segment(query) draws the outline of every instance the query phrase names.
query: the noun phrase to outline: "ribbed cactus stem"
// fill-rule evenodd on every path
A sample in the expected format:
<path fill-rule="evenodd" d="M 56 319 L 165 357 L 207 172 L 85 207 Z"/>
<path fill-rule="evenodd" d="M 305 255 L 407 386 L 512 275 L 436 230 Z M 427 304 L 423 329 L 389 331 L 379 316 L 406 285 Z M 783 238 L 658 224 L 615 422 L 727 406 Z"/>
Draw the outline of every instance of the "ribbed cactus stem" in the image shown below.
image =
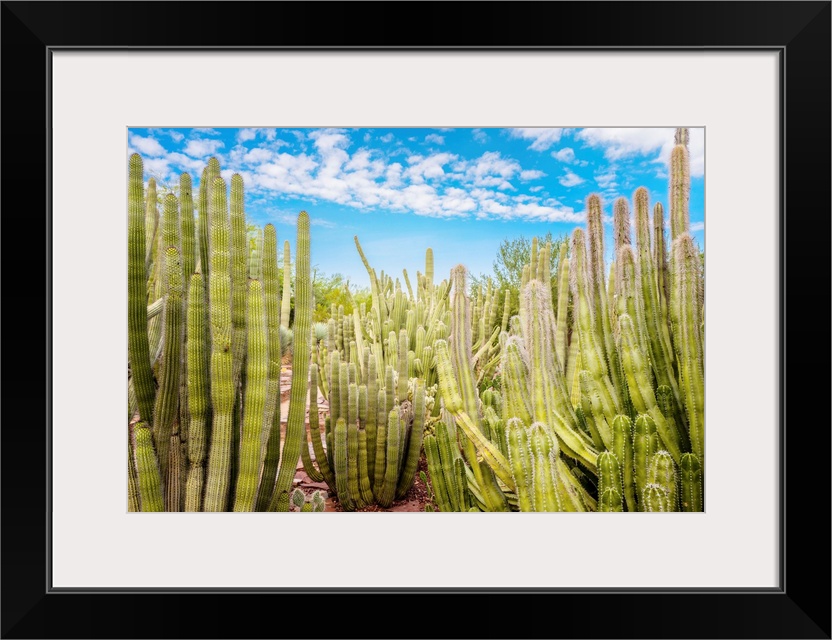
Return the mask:
<path fill-rule="evenodd" d="M 400 402 L 404 401 L 407 397 L 408 381 L 407 355 L 409 351 L 409 344 L 408 335 L 406 330 L 400 330 L 399 334 L 398 361 L 398 375 L 397 396 Z"/>
<path fill-rule="evenodd" d="M 508 445 L 508 456 L 517 491 L 518 501 L 520 511 L 527 512 L 534 511 L 533 480 L 533 462 L 527 429 L 521 420 L 517 418 L 512 418 L 507 421 L 506 432 L 506 438 Z"/>
<path fill-rule="evenodd" d="M 681 444 L 679 437 L 671 422 L 667 420 L 658 407 L 649 374 L 649 366 L 644 356 L 638 346 L 632 321 L 629 315 L 625 314 L 619 317 L 620 351 L 624 370 L 629 390 L 630 399 L 634 408 L 638 413 L 649 414 L 654 421 L 662 440 L 677 462 L 681 460 Z"/>
<path fill-rule="evenodd" d="M 622 479 L 622 473 L 621 464 L 616 456 L 611 451 L 605 451 L 600 454 L 596 463 L 599 474 L 598 477 L 599 482 L 598 487 L 599 496 L 603 496 L 606 491 L 610 490 L 618 493 L 618 503 L 622 507 L 616 510 L 623 510 L 623 505 L 621 505 L 621 496 L 623 495 L 624 487 Z M 608 496 L 609 506 L 612 510 L 615 506 L 614 494 Z"/>
<path fill-rule="evenodd" d="M 283 257 L 284 261 L 283 270 L 283 285 L 281 297 L 281 315 L 280 319 L 281 325 L 285 328 L 289 328 L 290 324 L 291 304 L 291 298 L 292 294 L 291 287 L 291 263 L 290 246 L 288 240 L 284 242 L 284 248 Z"/>
<path fill-rule="evenodd" d="M 318 368 L 316 364 L 310 364 L 309 431 L 316 462 L 325 481 L 331 489 L 336 490 L 335 478 L 323 445 L 317 399 L 317 390 Z"/>
<path fill-rule="evenodd" d="M 181 352 L 184 335 L 182 268 L 179 252 L 175 247 L 168 247 L 163 256 L 167 281 L 166 286 L 164 318 L 164 348 L 159 371 L 159 387 L 154 408 L 153 432 L 155 448 L 158 454 L 162 479 L 168 477 L 170 439 L 174 432 L 178 433 L 178 415 L 181 361 Z M 176 205 L 174 196 L 170 195 L 166 200 L 165 212 L 166 217 Z"/>
<path fill-rule="evenodd" d="M 558 294 L 556 328 L 557 331 L 555 349 L 558 365 L 563 372 L 565 370 L 567 359 L 568 315 L 569 291 L 569 260 L 567 257 L 567 243 L 561 243 L 558 267 Z"/>
<path fill-rule="evenodd" d="M 304 437 L 306 412 L 306 400 L 309 376 L 312 306 L 310 251 L 310 222 L 308 212 L 300 211 L 297 224 L 295 294 L 294 341 L 292 380 L 286 440 L 284 446 L 274 495 L 269 510 L 287 511 L 289 494 Z"/>
<path fill-rule="evenodd" d="M 347 425 L 347 473 L 348 489 L 350 498 L 355 504 L 355 508 L 361 509 L 366 506 L 360 491 L 359 474 L 359 438 L 358 434 L 359 428 L 357 422 L 349 422 Z"/>
<path fill-rule="evenodd" d="M 268 365 L 266 395 L 262 428 L 263 466 L 256 506 L 256 511 L 265 511 L 271 499 L 279 461 L 280 447 L 280 375 L 282 351 L 280 341 L 280 320 L 279 279 L 277 261 L 277 235 L 273 224 L 266 224 L 263 232 L 262 280 L 264 294 L 268 352 Z"/>
<path fill-rule="evenodd" d="M 208 368 L 208 338 L 205 320 L 206 315 L 203 279 L 201 274 L 197 273 L 190 277 L 187 316 L 187 380 L 190 421 L 187 438 L 189 469 L 186 491 L 186 511 L 200 511 L 201 507 L 204 475 L 204 465 L 208 442 L 209 381 Z"/>
<path fill-rule="evenodd" d="M 653 256 L 651 247 L 648 191 L 642 187 L 634 193 L 638 255 L 638 270 L 640 291 L 648 337 L 647 342 L 658 384 L 670 387 L 677 401 L 678 411 L 681 412 L 681 404 L 679 400 L 679 392 L 675 377 L 673 355 L 667 323 L 663 320 L 659 291 L 659 284 L 653 268 Z"/>
<path fill-rule="evenodd" d="M 261 282 L 251 279 L 248 283 L 247 307 L 245 316 L 247 321 L 246 380 L 244 396 L 244 414 L 240 447 L 239 469 L 236 485 L 236 492 L 233 510 L 237 512 L 254 510 L 263 450 L 262 444 L 263 418 L 267 391 L 268 361 L 268 348 L 264 298 Z"/>
<path fill-rule="evenodd" d="M 231 179 L 231 205 L 230 209 L 231 247 L 232 325 L 233 376 L 235 387 L 239 384 L 241 370 L 246 349 L 246 314 L 248 259 L 248 246 L 246 236 L 246 223 L 244 207 L 244 185 L 242 176 L 235 173 Z"/>
<path fill-rule="evenodd" d="M 143 512 L 164 512 L 164 502 L 161 476 L 153 443 L 153 438 L 149 426 L 144 422 L 137 422 L 133 429 L 133 444 L 141 507 Z"/>
<path fill-rule="evenodd" d="M 177 512 L 181 511 L 183 495 L 182 478 L 182 473 L 183 465 L 181 440 L 179 434 L 174 434 L 170 437 L 168 449 L 168 456 L 167 473 L 165 481 L 165 511 L 170 512 Z"/>
<path fill-rule="evenodd" d="M 648 474 L 648 485 L 652 483 L 662 486 L 667 492 L 667 505 L 669 511 L 678 511 L 678 498 L 676 466 L 670 454 L 667 451 L 661 450 L 655 453 L 651 459 Z"/>
<path fill-rule="evenodd" d="M 617 198 L 614 204 L 613 227 L 614 246 L 616 254 L 622 246 L 631 244 L 630 217 L 628 204 L 626 198 Z"/>
<path fill-rule="evenodd" d="M 399 453 L 401 432 L 401 428 L 398 409 L 395 408 L 388 413 L 386 452 L 386 465 L 382 487 L 377 499 L 379 505 L 386 508 L 391 506 L 394 498 L 399 472 Z"/>
<path fill-rule="evenodd" d="M 407 493 L 413 484 L 422 448 L 425 420 L 425 388 L 423 379 L 416 379 L 413 394 L 413 423 L 407 441 L 407 450 L 403 458 L 404 462 L 396 490 L 396 498 L 401 500 Z"/>
<path fill-rule="evenodd" d="M 434 257 L 432 248 L 427 248 L 426 253 L 426 266 L 425 275 L 426 283 L 429 295 L 432 294 L 434 285 Z"/>
<path fill-rule="evenodd" d="M 592 194 L 587 200 L 587 228 L 588 254 L 587 269 L 589 276 L 589 286 L 593 289 L 592 298 L 594 305 L 594 313 L 595 331 L 599 338 L 596 342 L 596 347 L 609 368 L 608 374 L 614 388 L 620 387 L 619 373 L 613 361 L 614 353 L 614 339 L 609 319 L 608 304 L 605 285 L 604 238 L 601 201 L 599 196 Z"/>
<path fill-rule="evenodd" d="M 133 450 L 132 438 L 128 438 L 128 512 L 137 512 L 141 511 L 140 496 L 139 492 L 138 479 L 136 469 L 135 458 Z"/>
<path fill-rule="evenodd" d="M 675 241 L 679 236 L 689 233 L 690 229 L 689 203 L 690 191 L 690 162 L 688 146 L 688 130 L 684 128 L 676 129 L 675 145 L 671 152 L 670 165 L 670 206 L 671 238 Z"/>
<path fill-rule="evenodd" d="M 159 219 L 158 204 L 157 187 L 155 178 L 150 177 L 148 181 L 146 199 L 144 203 L 144 216 L 145 242 L 146 252 L 144 257 L 145 263 L 145 271 L 149 270 L 155 257 L 154 253 L 155 243 L 157 235 Z M 135 157 L 139 154 L 133 154 Z"/>
<path fill-rule="evenodd" d="M 196 270 L 196 248 L 195 229 L 194 208 L 191 177 L 187 172 L 180 175 L 180 189 L 179 196 L 181 220 L 181 243 L 183 271 L 186 283 Z"/>
<path fill-rule="evenodd" d="M 374 471 L 372 478 L 374 496 L 378 499 L 381 494 L 386 467 L 387 433 L 388 411 L 386 410 L 387 402 L 387 395 L 384 389 L 379 389 L 377 395 L 377 424 L 375 454 Z M 368 454 L 373 455 L 372 450 Z"/>
<path fill-rule="evenodd" d="M 702 467 L 698 458 L 695 454 L 687 453 L 682 456 L 680 468 L 681 476 L 681 510 L 687 512 L 700 512 L 704 511 L 703 494 Z"/>
<path fill-rule="evenodd" d="M 507 331 L 510 317 L 511 301 L 511 293 L 510 289 L 506 289 L 505 294 L 503 309 L 503 313 L 501 327 L 501 331 Z"/>
<path fill-rule="evenodd" d="M 596 322 L 594 318 L 596 307 L 592 300 L 596 292 L 592 284 L 591 272 L 587 263 L 585 244 L 582 230 L 578 228 L 573 233 L 570 266 L 570 275 L 577 331 L 580 342 L 581 368 L 589 371 L 596 383 L 602 404 L 604 414 L 610 422 L 620 411 L 618 398 L 608 373 L 607 361 L 604 356 L 603 337 L 595 331 Z"/>
<path fill-rule="evenodd" d="M 688 421 L 690 439 L 692 452 L 696 454 L 701 463 L 704 459 L 704 356 L 699 303 L 699 255 L 689 234 L 685 234 L 678 237 L 673 244 L 674 259 L 673 286 L 671 306 L 674 333 L 679 360 L 680 390 Z"/>
<path fill-rule="evenodd" d="M 645 489 L 647 485 L 650 462 L 653 456 L 661 447 L 655 423 L 649 415 L 643 414 L 636 417 L 634 432 L 634 462 L 636 490 L 639 497 L 643 498 Z M 643 503 L 639 502 L 639 510 L 644 511 Z"/>
<path fill-rule="evenodd" d="M 654 265 L 658 287 L 662 317 L 665 324 L 669 322 L 668 307 L 670 295 L 669 290 L 669 278 L 667 248 L 664 224 L 664 209 L 661 203 L 655 203 L 652 222 L 653 228 L 653 255 Z"/>
<path fill-rule="evenodd" d="M 204 511 L 225 511 L 229 496 L 233 433 L 233 414 L 235 398 L 233 371 L 231 307 L 230 245 L 230 225 L 228 214 L 225 180 L 216 177 L 211 189 L 211 253 L 209 309 L 211 333 L 211 395 L 213 418 L 204 503 Z"/>
<path fill-rule="evenodd" d="M 648 483 L 645 488 L 642 494 L 642 499 L 643 511 L 648 512 L 667 512 L 672 511 L 670 500 L 670 496 L 666 488 L 661 485 L 653 483 Z"/>
<path fill-rule="evenodd" d="M 346 422 L 343 418 L 338 418 L 334 430 L 334 451 L 336 489 L 339 502 L 345 511 L 351 511 L 355 509 L 355 504 L 350 492 L 348 467 L 349 469 L 348 454 L 348 430 Z"/>
<path fill-rule="evenodd" d="M 367 464 L 368 470 L 368 475 L 371 480 L 375 478 L 375 461 L 376 441 L 378 413 L 378 382 L 376 366 L 376 359 L 370 355 L 368 360 L 367 379 L 367 417 L 364 427 L 366 431 L 368 454 Z"/>
<path fill-rule="evenodd" d="M 143 180 L 143 164 L 140 154 L 134 154 L 130 156 L 128 182 L 128 352 L 132 379 L 140 416 L 145 421 L 152 424 L 155 387 L 149 354 L 147 307 L 146 240 L 146 227 L 144 211 Z"/>
<path fill-rule="evenodd" d="M 615 416 L 612 424 L 613 442 L 612 452 L 620 464 L 623 486 L 623 497 L 629 512 L 637 511 L 637 505 L 634 472 L 634 458 L 632 434 L 632 423 L 629 417 L 624 415 Z"/>

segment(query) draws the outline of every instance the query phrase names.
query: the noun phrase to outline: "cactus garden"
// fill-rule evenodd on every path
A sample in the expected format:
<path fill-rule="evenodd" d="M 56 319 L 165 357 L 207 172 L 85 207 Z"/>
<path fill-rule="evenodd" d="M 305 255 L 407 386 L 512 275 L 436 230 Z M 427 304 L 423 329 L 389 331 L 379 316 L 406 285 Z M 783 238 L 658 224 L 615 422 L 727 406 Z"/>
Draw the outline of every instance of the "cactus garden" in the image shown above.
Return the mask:
<path fill-rule="evenodd" d="M 543 198 L 535 185 L 524 198 L 510 193 L 546 175 L 486 152 L 477 166 L 438 152 L 384 165 L 367 151 L 340 159 L 364 194 L 375 188 L 351 223 L 337 228 L 315 216 L 323 201 L 353 202 L 322 176 L 304 193 L 300 179 L 311 171 L 311 151 L 282 152 L 274 131 L 240 130 L 237 147 L 222 155 L 222 143 L 204 146 L 204 158 L 162 162 L 155 138 L 134 136 L 128 160 L 128 283 L 127 470 L 129 511 L 208 512 L 416 511 L 421 512 L 701 512 L 705 510 L 704 335 L 704 255 L 699 243 L 700 220 L 691 221 L 691 130 L 680 127 L 654 144 L 660 162 L 640 164 L 661 179 L 663 203 L 634 177 L 596 172 L 596 188 L 580 198 L 580 212 Z M 470 186 L 469 197 L 447 186 L 443 204 L 425 213 L 436 236 L 412 234 L 421 262 L 388 267 L 405 248 L 385 242 L 386 224 L 402 224 L 434 182 L 452 176 Z M 523 129 L 502 134 L 564 166 L 560 182 L 565 192 L 586 181 L 577 174 L 588 163 L 562 144 L 568 134 L 589 149 L 602 134 Z M 523 218 L 537 232 L 518 241 L 509 223 L 500 228 L 503 252 L 491 275 L 467 263 L 478 252 L 474 227 L 491 212 Z M 457 209 L 471 230 L 471 253 L 441 256 L 442 210 L 479 197 Z M 335 157 L 346 154 L 332 130 L 316 130 L 307 137 Z M 315 263 L 324 258 L 356 265 L 349 278 L 326 275 Z M 268 199 L 278 192 L 303 205 L 290 211 Z M 410 178 L 413 184 L 395 193 L 391 171 Z M 423 139 L 440 146 L 453 135 L 435 130 Z M 399 213 L 374 218 L 382 198 Z M 473 130 L 465 134 L 480 143 L 498 130 Z M 606 159 L 626 157 L 620 147 L 606 146 Z M 318 232 L 335 248 L 317 252 Z M 250 163 L 261 156 L 274 162 L 255 170 Z M 263 145 L 245 151 L 242 142 L 262 139 Z"/>

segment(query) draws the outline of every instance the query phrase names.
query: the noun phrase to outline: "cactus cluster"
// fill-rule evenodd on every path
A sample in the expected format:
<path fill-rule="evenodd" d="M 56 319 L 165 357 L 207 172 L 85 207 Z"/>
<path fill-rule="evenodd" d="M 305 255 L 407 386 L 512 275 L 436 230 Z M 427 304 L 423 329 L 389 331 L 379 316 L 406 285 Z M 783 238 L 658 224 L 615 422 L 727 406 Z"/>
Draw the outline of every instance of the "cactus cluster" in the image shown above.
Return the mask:
<path fill-rule="evenodd" d="M 295 291 L 294 328 L 289 330 L 289 311 L 281 312 L 275 227 L 268 225 L 251 240 L 247 241 L 243 178 L 237 173 L 230 178 L 230 194 L 215 157 L 208 162 L 200 179 L 196 220 L 191 178 L 188 174 L 181 175 L 179 197 L 167 194 L 159 214 L 155 180 L 150 178 L 145 192 L 142 157 L 134 153 L 129 160 L 128 203 L 128 424 L 128 510 L 133 511 L 289 511 L 293 478 L 305 438 L 305 402 L 309 371 L 312 310 L 309 215 L 304 211 L 299 214 L 295 280 L 287 269 L 281 297 L 288 302 L 292 285 Z M 294 350 L 291 400 L 285 442 L 281 444 L 280 363 L 285 350 L 281 337 L 290 335 Z M 323 497 L 316 495 L 304 510 L 323 511 Z"/>
<path fill-rule="evenodd" d="M 614 206 L 615 261 L 606 276 L 601 200 L 596 194 L 588 197 L 586 229 L 575 229 L 568 248 L 562 245 L 557 275 L 547 268 L 552 247 L 533 244 L 530 263 L 524 269 L 519 313 L 499 335 L 501 395 L 478 394 L 472 364 L 477 356 L 471 345 L 470 304 L 462 265 L 454 269 L 450 337 L 435 344 L 441 403 L 450 416 L 425 443 L 433 489 L 439 510 L 468 510 L 469 503 L 481 510 L 565 511 L 703 511 L 704 419 L 704 329 L 702 319 L 702 280 L 698 252 L 689 231 L 688 197 L 690 180 L 686 130 L 679 129 L 671 157 L 670 190 L 672 239 L 669 252 L 665 245 L 663 207 L 657 203 L 651 220 L 647 189 L 640 188 L 634 193 L 635 243 L 631 237 L 629 203 L 621 197 Z M 552 277 L 556 277 L 557 305 L 552 302 Z M 448 438 L 449 424 L 455 424 L 456 438 Z M 570 324 L 567 312 L 569 299 L 574 307 Z M 465 473 L 453 471 L 464 459 Z"/>

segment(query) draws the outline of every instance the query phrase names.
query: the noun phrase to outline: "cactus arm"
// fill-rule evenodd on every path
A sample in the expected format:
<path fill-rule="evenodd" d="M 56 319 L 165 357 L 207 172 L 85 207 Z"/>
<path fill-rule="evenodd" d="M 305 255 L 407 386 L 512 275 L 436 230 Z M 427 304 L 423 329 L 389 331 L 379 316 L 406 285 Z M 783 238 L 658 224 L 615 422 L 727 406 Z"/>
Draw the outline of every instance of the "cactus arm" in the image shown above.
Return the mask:
<path fill-rule="evenodd" d="M 343 417 L 338 417 L 334 431 L 334 451 L 336 488 L 338 500 L 342 507 L 346 511 L 352 511 L 356 508 L 350 492 L 348 476 L 348 431 L 346 422 Z"/>
<path fill-rule="evenodd" d="M 393 408 L 388 414 L 386 446 L 387 444 L 386 461 L 386 466 L 380 494 L 377 500 L 379 505 L 386 508 L 391 506 L 394 498 L 399 469 L 399 453 L 401 429 L 398 408 Z"/>
<path fill-rule="evenodd" d="M 209 382 L 207 352 L 208 337 L 206 331 L 205 293 L 202 275 L 196 272 L 190 279 L 187 316 L 188 337 L 187 346 L 187 379 L 190 422 L 187 441 L 189 468 L 186 491 L 185 511 L 201 511 L 204 474 L 204 464 L 208 440 Z"/>
<path fill-rule="evenodd" d="M 436 438 L 433 434 L 425 435 L 424 443 L 429 472 L 435 499 L 436 505 L 441 512 L 445 512 L 458 511 L 451 502 L 449 494 L 446 487 L 442 465 L 443 461 L 440 454 Z"/>
<path fill-rule="evenodd" d="M 309 376 L 312 304 L 310 253 L 310 223 L 308 214 L 303 210 L 298 216 L 297 236 L 293 368 L 286 441 L 284 445 L 274 494 L 269 510 L 288 511 L 289 493 L 299 456 L 305 429 L 307 385 Z"/>
<path fill-rule="evenodd" d="M 128 435 L 128 512 L 141 512 L 140 498 L 137 471 L 136 473 L 135 459 L 133 450 L 132 439 Z"/>
<path fill-rule="evenodd" d="M 633 512 L 637 510 L 637 505 L 635 489 L 632 431 L 632 423 L 629 417 L 620 414 L 614 420 L 612 425 L 613 437 L 613 444 L 612 451 L 621 466 L 621 472 L 624 491 L 623 495 L 628 511 Z"/>
<path fill-rule="evenodd" d="M 283 286 L 281 298 L 281 313 L 280 320 L 281 326 L 288 329 L 290 325 L 289 321 L 291 312 L 291 263 L 290 246 L 288 240 L 284 242 L 284 256 L 283 279 Z"/>
<path fill-rule="evenodd" d="M 382 388 L 377 391 L 377 423 L 373 486 L 373 492 L 377 501 L 381 494 L 386 467 L 387 433 L 388 413 L 386 409 L 387 405 L 387 395 L 384 389 Z"/>

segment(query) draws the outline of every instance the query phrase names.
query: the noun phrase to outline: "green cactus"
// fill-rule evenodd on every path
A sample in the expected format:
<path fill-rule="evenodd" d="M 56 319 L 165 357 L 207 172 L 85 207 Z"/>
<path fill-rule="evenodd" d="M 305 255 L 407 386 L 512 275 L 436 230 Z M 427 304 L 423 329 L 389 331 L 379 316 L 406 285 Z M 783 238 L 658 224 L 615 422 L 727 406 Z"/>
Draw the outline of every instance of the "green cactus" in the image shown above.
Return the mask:
<path fill-rule="evenodd" d="M 702 470 L 701 464 L 697 456 L 691 453 L 687 453 L 682 456 L 680 468 L 681 470 L 681 505 L 682 511 L 689 512 L 702 512 L 704 509 L 703 499 Z"/>
<path fill-rule="evenodd" d="M 146 231 L 143 201 L 143 164 L 140 154 L 132 154 L 129 161 L 128 192 L 128 353 L 132 378 L 141 419 L 152 424 L 155 388 L 149 355 L 148 322 L 147 318 Z"/>
<path fill-rule="evenodd" d="M 161 478 L 168 479 L 170 441 L 172 433 L 178 433 L 178 414 L 180 385 L 181 351 L 184 334 L 182 269 L 179 251 L 173 246 L 166 249 L 164 256 L 164 262 L 167 282 L 165 298 L 164 323 L 164 351 L 160 366 L 159 383 L 154 410 L 153 432 L 155 448 L 159 457 Z M 171 215 L 176 206 L 175 197 L 168 194 L 165 205 L 165 218 Z"/>
<path fill-rule="evenodd" d="M 270 506 L 270 511 L 288 511 L 289 492 L 300 453 L 300 448 L 305 440 L 306 395 L 309 375 L 312 304 L 310 253 L 310 224 L 308 212 L 300 211 L 297 224 L 295 291 L 294 347 L 292 379 L 286 440 L 284 446 L 274 494 Z"/>
<path fill-rule="evenodd" d="M 145 243 L 145 269 L 147 277 L 155 259 L 155 250 L 159 219 L 157 187 L 155 178 L 150 177 L 148 181 L 146 198 L 143 207 L 144 211 Z"/>
<path fill-rule="evenodd" d="M 413 394 L 413 422 L 407 442 L 407 451 L 404 457 L 404 464 L 398 482 L 396 490 L 396 499 L 403 499 L 413 484 L 422 448 L 425 419 L 425 390 L 424 381 L 416 378 Z"/>
<path fill-rule="evenodd" d="M 232 325 L 233 377 L 235 388 L 238 386 L 244 357 L 246 349 L 246 315 L 248 256 L 248 252 L 246 236 L 246 222 L 244 208 L 244 185 L 242 176 L 235 173 L 231 179 L 231 195 L 230 218 L 231 241 L 230 250 L 231 255 Z"/>
<path fill-rule="evenodd" d="M 617 415 L 613 421 L 612 427 L 613 435 L 613 446 L 611 451 L 616 457 L 621 467 L 624 491 L 623 495 L 628 511 L 632 512 L 637 511 L 637 504 L 635 488 L 634 467 L 634 457 L 632 433 L 632 423 L 629 417 L 622 415 Z"/>
<path fill-rule="evenodd" d="M 650 483 L 645 486 L 642 496 L 643 511 L 648 512 L 667 512 L 672 511 L 670 501 L 670 497 L 666 488 L 658 484 Z"/>
<path fill-rule="evenodd" d="M 150 427 L 144 422 L 137 422 L 133 429 L 134 450 L 140 500 L 141 507 L 143 512 L 164 512 L 165 506 L 162 489 L 162 480 L 156 455 L 153 445 L 153 440 Z"/>
<path fill-rule="evenodd" d="M 225 511 L 229 496 L 233 433 L 233 414 L 235 401 L 233 370 L 231 303 L 230 224 L 227 205 L 226 184 L 222 178 L 216 178 L 211 189 L 211 252 L 209 309 L 211 333 L 211 399 L 213 418 L 204 501 L 204 510 L 210 512 Z"/>
<path fill-rule="evenodd" d="M 359 450 L 358 433 L 359 429 L 357 421 L 351 421 L 347 423 L 347 476 L 348 490 L 350 498 L 355 504 L 356 509 L 360 509 L 366 506 L 360 491 L 359 484 Z M 355 389 L 354 382 L 351 386 L 351 390 Z M 354 393 L 357 395 L 357 389 Z"/>
<path fill-rule="evenodd" d="M 189 468 L 186 489 L 185 511 L 201 511 L 204 474 L 204 464 L 208 441 L 209 390 L 208 357 L 207 347 L 208 339 L 205 322 L 206 317 L 203 280 L 201 274 L 197 273 L 190 277 L 187 316 L 187 382 L 190 422 L 187 441 Z"/>
<path fill-rule="evenodd" d="M 259 476 L 262 458 L 263 420 L 267 391 L 267 380 L 269 367 L 267 334 L 263 290 L 261 283 L 256 280 L 250 280 L 248 284 L 247 307 L 245 316 L 247 321 L 246 379 L 238 477 L 236 484 L 236 492 L 233 511 L 251 511 L 255 509 Z"/>
<path fill-rule="evenodd" d="M 520 511 L 527 512 L 534 511 L 533 480 L 533 464 L 527 430 L 521 419 L 512 418 L 507 421 L 506 432 L 506 437 L 508 444 L 509 460 L 515 482 Z"/>
<path fill-rule="evenodd" d="M 598 478 L 598 491 L 599 495 L 602 499 L 602 505 L 610 510 L 623 511 L 622 494 L 624 487 L 622 477 L 622 466 L 617 457 L 611 451 L 605 451 L 598 455 L 597 468 L 599 473 Z M 607 502 L 603 503 L 603 496 L 608 492 L 615 492 L 606 497 Z M 617 493 L 617 500 L 614 498 Z"/>
<path fill-rule="evenodd" d="M 348 431 L 346 421 L 342 418 L 338 418 L 334 430 L 334 448 L 336 489 L 339 503 L 345 511 L 351 511 L 355 509 L 355 503 L 351 496 L 348 479 Z"/>
<path fill-rule="evenodd" d="M 377 497 L 377 501 L 379 505 L 386 508 L 392 505 L 395 494 L 399 471 L 399 450 L 400 444 L 401 428 L 398 409 L 394 408 L 389 412 L 388 417 L 386 437 L 386 466 L 381 491 Z"/>
<path fill-rule="evenodd" d="M 288 329 L 290 325 L 291 305 L 291 265 L 290 246 L 288 240 L 284 242 L 284 248 L 283 285 L 281 299 L 281 316 L 280 318 L 281 326 Z"/>
<path fill-rule="evenodd" d="M 679 360 L 680 388 L 687 417 L 692 452 L 699 458 L 701 464 L 704 460 L 704 375 L 703 342 L 700 324 L 701 312 L 699 306 L 699 257 L 690 234 L 682 234 L 673 242 L 673 284 L 671 306 L 675 343 Z"/>
<path fill-rule="evenodd" d="M 263 231 L 263 247 L 262 268 L 263 286 L 265 301 L 268 353 L 267 387 L 263 421 L 263 466 L 256 504 L 256 511 L 265 511 L 268 507 L 273 493 L 280 455 L 280 375 L 282 352 L 280 326 L 279 281 L 277 263 L 277 241 L 276 230 L 272 224 L 266 224 Z"/>
<path fill-rule="evenodd" d="M 634 457 L 635 483 L 638 496 L 643 497 L 648 481 L 649 466 L 653 455 L 661 448 L 655 422 L 650 415 L 642 414 L 636 418 L 634 432 Z M 639 503 L 639 510 L 644 511 L 643 504 Z"/>
<path fill-rule="evenodd" d="M 128 436 L 128 512 L 137 512 L 141 511 L 139 488 L 132 442 L 132 438 Z"/>
<path fill-rule="evenodd" d="M 377 391 L 377 424 L 375 454 L 374 471 L 372 487 L 377 502 L 382 491 L 387 462 L 387 428 L 389 412 L 387 410 L 387 395 L 385 390 L 382 388 Z M 372 448 L 369 453 L 372 455 Z"/>
<path fill-rule="evenodd" d="M 648 485 L 652 484 L 656 484 L 664 488 L 667 493 L 667 511 L 678 511 L 678 496 L 676 467 L 674 461 L 668 451 L 660 450 L 653 455 L 650 461 L 650 467 L 648 473 Z"/>
<path fill-rule="evenodd" d="M 690 164 L 688 146 L 689 131 L 684 128 L 678 128 L 675 134 L 675 145 L 671 152 L 670 165 L 670 192 L 669 196 L 671 209 L 670 217 L 671 229 L 671 237 L 674 242 L 679 236 L 689 233 Z"/>

